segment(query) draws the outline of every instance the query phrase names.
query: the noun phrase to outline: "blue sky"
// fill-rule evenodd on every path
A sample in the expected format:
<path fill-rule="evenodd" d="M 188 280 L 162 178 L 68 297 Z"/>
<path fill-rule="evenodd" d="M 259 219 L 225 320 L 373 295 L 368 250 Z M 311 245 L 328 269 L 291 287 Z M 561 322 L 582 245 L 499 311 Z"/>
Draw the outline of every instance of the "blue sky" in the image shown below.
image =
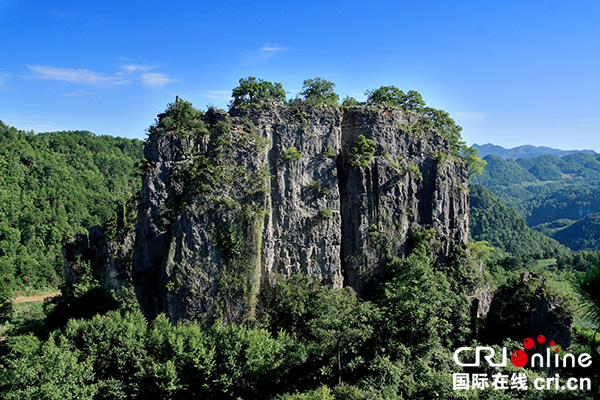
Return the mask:
<path fill-rule="evenodd" d="M 224 1 L 216 2 L 94 1 L 40 1 L 0 0 L 0 119 L 11 126 L 36 132 L 79 129 L 117 136 L 145 138 L 145 130 L 176 94 L 203 110 L 208 105 L 226 108 L 231 91 L 242 77 L 253 76 L 280 83 L 292 98 L 301 90 L 303 79 L 319 77 L 335 82 L 340 97 L 351 95 L 363 101 L 365 91 L 385 84 L 420 91 L 428 105 L 448 111 L 464 129 L 463 137 L 469 144 L 490 142 L 509 147 L 524 144 L 543 145 L 567 149 L 590 148 L 600 152 L 600 1 L 344 1 Z"/>

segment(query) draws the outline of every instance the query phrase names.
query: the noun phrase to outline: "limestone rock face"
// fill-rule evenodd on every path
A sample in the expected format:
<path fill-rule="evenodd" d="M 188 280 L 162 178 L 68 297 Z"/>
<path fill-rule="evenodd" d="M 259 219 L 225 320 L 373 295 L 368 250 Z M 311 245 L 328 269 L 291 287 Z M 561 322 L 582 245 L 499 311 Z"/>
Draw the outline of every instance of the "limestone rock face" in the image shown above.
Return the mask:
<path fill-rule="evenodd" d="M 98 226 L 89 228 L 89 235 L 79 234 L 69 243 L 63 247 L 64 274 L 66 282 L 70 284 L 79 283 L 86 274 L 95 279 L 103 286 L 110 290 L 117 290 L 132 280 L 132 256 L 135 243 L 135 233 L 132 229 L 124 232 L 116 239 L 110 238 L 102 228 Z"/>
<path fill-rule="evenodd" d="M 468 194 L 466 190 L 468 177 L 466 169 L 462 163 L 449 160 L 439 162 L 449 152 L 447 140 L 433 132 L 411 132 L 411 116 L 397 109 L 385 109 L 371 110 L 359 106 L 344 112 L 342 127 L 342 152 L 340 174 L 340 189 L 342 194 L 343 238 L 343 266 L 347 283 L 359 292 L 366 288 L 384 273 L 382 266 L 381 239 L 396 252 L 406 252 L 406 243 L 410 230 L 416 226 L 427 226 L 435 229 L 443 248 L 440 254 L 447 254 L 451 246 L 466 243 L 468 238 Z M 373 141 L 376 147 L 375 156 L 367 167 L 357 168 L 353 165 L 353 149 L 361 135 Z"/>
<path fill-rule="evenodd" d="M 203 127 L 184 132 L 155 130 L 150 136 L 145 149 L 146 166 L 136 229 L 137 242 L 134 253 L 133 279 L 141 303 L 150 317 L 164 311 L 175 321 L 182 318 L 240 320 L 253 313 L 259 297 L 277 281 L 298 273 L 312 276 L 335 287 L 350 286 L 360 293 L 368 291 L 373 283 L 385 273 L 384 254 L 387 248 L 406 255 L 410 233 L 420 226 L 434 229 L 439 242 L 437 257 L 444 258 L 454 246 L 466 244 L 468 235 L 468 173 L 462 161 L 450 156 L 449 142 L 433 130 L 421 131 L 414 129 L 414 116 L 397 109 L 365 107 L 287 106 L 274 104 L 269 107 L 227 112 L 211 110 L 203 116 Z"/>

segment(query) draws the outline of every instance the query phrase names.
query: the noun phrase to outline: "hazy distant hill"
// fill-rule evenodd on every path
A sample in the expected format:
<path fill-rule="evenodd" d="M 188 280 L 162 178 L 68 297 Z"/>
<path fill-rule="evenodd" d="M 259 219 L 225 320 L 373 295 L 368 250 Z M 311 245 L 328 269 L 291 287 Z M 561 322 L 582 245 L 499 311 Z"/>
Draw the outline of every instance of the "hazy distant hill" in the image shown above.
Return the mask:
<path fill-rule="evenodd" d="M 508 149 L 498 145 L 488 143 L 481 145 L 476 144 L 472 145 L 479 150 L 479 154 L 481 158 L 485 157 L 488 155 L 494 155 L 504 159 L 532 158 L 544 155 L 552 155 L 560 157 L 578 153 L 591 154 L 599 154 L 592 150 L 563 150 L 542 146 L 524 145 Z"/>
<path fill-rule="evenodd" d="M 506 159 L 491 154 L 484 157 L 487 165 L 482 174 L 472 178 L 470 182 L 481 184 L 501 199 L 503 203 L 515 209 L 526 219 L 528 226 L 537 230 L 555 239 L 574 250 L 600 250 L 600 238 L 595 236 L 600 229 L 600 219 L 597 215 L 600 211 L 600 154 L 575 153 L 560 157 L 548 154 L 532 158 Z M 584 218 L 595 213 L 594 217 Z"/>

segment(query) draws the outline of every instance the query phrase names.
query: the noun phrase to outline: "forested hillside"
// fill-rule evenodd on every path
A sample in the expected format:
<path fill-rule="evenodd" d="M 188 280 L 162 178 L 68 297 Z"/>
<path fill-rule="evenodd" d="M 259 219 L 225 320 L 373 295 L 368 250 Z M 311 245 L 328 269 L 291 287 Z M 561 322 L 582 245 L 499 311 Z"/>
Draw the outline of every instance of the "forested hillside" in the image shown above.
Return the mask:
<path fill-rule="evenodd" d="M 539 258 L 549 258 L 560 252 L 566 252 L 565 248 L 555 240 L 529 228 L 523 218 L 514 210 L 506 206 L 492 193 L 481 185 L 470 185 L 470 234 L 472 239 L 476 241 L 486 240 L 493 246 L 513 255 L 539 255 Z"/>
<path fill-rule="evenodd" d="M 533 158 L 504 159 L 490 154 L 483 159 L 488 163 L 481 176 L 473 177 L 471 181 L 482 185 L 499 197 L 503 203 L 515 209 L 527 222 L 528 226 L 556 239 L 573 250 L 600 250 L 600 241 L 591 233 L 600 229 L 597 218 L 591 217 L 581 220 L 589 215 L 600 211 L 600 155 L 579 153 L 564 156 L 560 158 L 553 155 L 545 155 Z M 568 228 L 579 221 L 582 221 L 576 227 Z"/>
<path fill-rule="evenodd" d="M 103 223 L 113 218 L 119 204 L 130 198 L 140 187 L 140 179 L 136 175 L 136 161 L 142 158 L 143 141 L 105 136 L 98 136 L 86 131 L 57 132 L 36 134 L 17 130 L 0 122 L 0 292 L 5 295 L 25 289 L 36 289 L 44 287 L 55 287 L 61 282 L 63 266 L 61 251 L 64 242 L 79 232 L 85 232 L 89 227 Z"/>
<path fill-rule="evenodd" d="M 550 236 L 563 243 L 574 251 L 590 249 L 600 249 L 600 212 L 595 212 L 597 213 L 590 214 L 565 227 L 549 234 Z"/>

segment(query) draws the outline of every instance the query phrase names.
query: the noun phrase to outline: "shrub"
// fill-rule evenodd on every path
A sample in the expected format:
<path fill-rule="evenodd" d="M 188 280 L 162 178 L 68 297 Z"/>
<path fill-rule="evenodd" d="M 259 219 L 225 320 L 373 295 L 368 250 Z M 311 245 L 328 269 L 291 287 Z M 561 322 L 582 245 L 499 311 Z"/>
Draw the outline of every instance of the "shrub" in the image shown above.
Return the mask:
<path fill-rule="evenodd" d="M 368 167 L 375 153 L 375 142 L 361 134 L 358 136 L 357 140 L 352 147 L 349 152 L 350 156 L 350 161 L 351 165 L 355 168 Z"/>
<path fill-rule="evenodd" d="M 206 131 L 206 124 L 199 118 L 203 115 L 201 112 L 193 108 L 192 103 L 181 99 L 177 95 L 174 103 L 169 103 L 164 113 L 158 116 L 158 120 L 154 126 L 150 127 L 150 133 L 154 132 L 158 128 L 164 131 L 174 131 L 180 133 L 192 133 L 195 131 Z"/>
<path fill-rule="evenodd" d="M 360 105 L 360 102 L 354 98 L 352 97 L 346 96 L 343 101 L 342 103 L 342 107 L 351 107 Z"/>
<path fill-rule="evenodd" d="M 329 158 L 336 158 L 338 155 L 338 151 L 331 146 L 328 146 L 327 150 L 325 151 L 324 155 Z"/>
<path fill-rule="evenodd" d="M 333 215 L 331 210 L 328 206 L 327 208 L 321 209 L 319 212 L 319 216 L 323 218 L 328 219 L 332 217 Z"/>
<path fill-rule="evenodd" d="M 383 86 L 378 89 L 371 91 L 366 91 L 365 94 L 367 97 L 367 104 L 372 105 L 383 105 L 393 107 L 398 107 L 406 111 L 421 111 L 425 105 L 421 95 L 416 91 L 411 90 L 406 94 L 401 90 L 394 86 Z"/>
<path fill-rule="evenodd" d="M 283 159 L 287 161 L 292 161 L 301 159 L 301 154 L 299 150 L 295 147 L 290 147 L 290 148 L 286 150 L 282 156 Z"/>
<path fill-rule="evenodd" d="M 423 179 L 423 176 L 421 171 L 415 164 L 411 163 L 406 167 L 406 172 L 410 172 L 414 177 L 416 179 L 420 181 Z"/>

